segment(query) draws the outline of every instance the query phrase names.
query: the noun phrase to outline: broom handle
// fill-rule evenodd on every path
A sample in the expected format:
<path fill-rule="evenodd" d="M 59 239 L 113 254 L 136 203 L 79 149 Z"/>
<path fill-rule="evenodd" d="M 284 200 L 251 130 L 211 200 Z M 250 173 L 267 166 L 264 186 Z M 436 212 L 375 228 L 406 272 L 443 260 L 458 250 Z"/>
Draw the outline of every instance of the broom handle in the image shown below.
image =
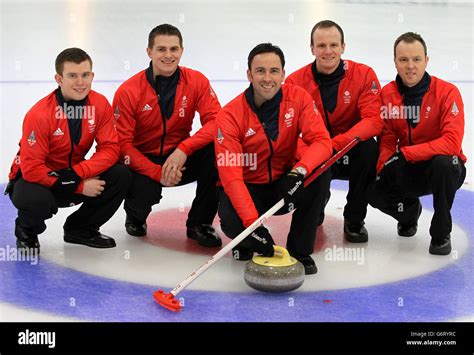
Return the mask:
<path fill-rule="evenodd" d="M 212 266 L 225 255 L 256 229 L 260 226 L 270 217 L 275 214 L 278 210 L 284 206 L 284 199 L 282 198 L 271 208 L 261 216 L 229 243 L 192 273 L 184 280 L 180 283 L 170 292 L 173 296 L 177 295 L 209 268 Z M 303 184 L 306 186 L 312 182 L 352 148 L 354 146 L 360 141 L 360 137 L 356 137 L 342 149 L 330 158 L 318 168 L 308 175 Z"/>

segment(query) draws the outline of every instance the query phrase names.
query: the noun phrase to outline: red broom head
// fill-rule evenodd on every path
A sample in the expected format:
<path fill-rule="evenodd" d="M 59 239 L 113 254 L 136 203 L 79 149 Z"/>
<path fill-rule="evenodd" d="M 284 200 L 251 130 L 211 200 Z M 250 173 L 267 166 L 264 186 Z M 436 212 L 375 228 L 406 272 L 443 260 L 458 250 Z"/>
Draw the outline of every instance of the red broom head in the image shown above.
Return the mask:
<path fill-rule="evenodd" d="M 174 312 L 179 312 L 182 308 L 182 307 L 179 301 L 175 299 L 174 295 L 171 293 L 166 293 L 162 290 L 157 290 L 159 291 L 154 292 L 153 296 L 156 302 L 163 307 L 164 307 Z"/>

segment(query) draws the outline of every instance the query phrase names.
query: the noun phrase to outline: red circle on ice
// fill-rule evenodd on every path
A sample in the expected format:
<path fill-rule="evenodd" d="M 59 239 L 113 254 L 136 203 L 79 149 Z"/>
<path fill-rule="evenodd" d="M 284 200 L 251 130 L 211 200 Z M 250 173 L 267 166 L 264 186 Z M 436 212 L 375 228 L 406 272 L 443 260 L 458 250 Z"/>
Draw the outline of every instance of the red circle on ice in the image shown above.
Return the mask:
<path fill-rule="evenodd" d="M 147 218 L 148 232 L 147 236 L 143 240 L 149 243 L 163 248 L 197 254 L 214 255 L 220 248 L 207 248 L 199 246 L 197 242 L 186 237 L 186 228 L 185 224 L 189 210 L 189 208 L 180 209 L 174 208 L 166 210 L 154 212 Z M 323 225 L 318 228 L 315 246 L 315 252 L 328 247 L 343 245 L 343 233 L 342 208 L 341 211 L 341 218 L 336 218 L 329 215 L 326 215 Z M 291 214 L 287 214 L 282 216 L 273 216 L 265 222 L 265 226 L 269 229 L 276 244 L 283 246 L 286 245 L 287 234 L 291 223 Z M 218 216 L 216 216 L 213 225 L 217 232 L 221 236 L 224 246 L 231 241 L 221 230 Z"/>

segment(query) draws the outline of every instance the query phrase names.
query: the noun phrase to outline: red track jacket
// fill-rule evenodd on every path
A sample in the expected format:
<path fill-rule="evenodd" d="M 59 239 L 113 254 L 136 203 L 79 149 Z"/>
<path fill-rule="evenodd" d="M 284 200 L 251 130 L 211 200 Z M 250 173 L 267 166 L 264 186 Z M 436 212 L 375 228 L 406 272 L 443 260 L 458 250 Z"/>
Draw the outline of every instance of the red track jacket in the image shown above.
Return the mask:
<path fill-rule="evenodd" d="M 10 181 L 14 179 L 20 168 L 24 180 L 50 187 L 55 183 L 58 177 L 48 176 L 48 172 L 60 170 L 70 167 L 83 179 L 98 176 L 116 163 L 119 157 L 118 137 L 115 127 L 115 122 L 110 104 L 104 96 L 91 90 L 87 98 L 87 104 L 82 122 L 82 135 L 78 145 L 73 147 L 70 137 L 67 117 L 58 103 L 54 91 L 34 105 L 28 112 L 24 119 L 19 151 L 13 162 L 9 176 Z M 84 160 L 95 139 L 97 143 L 96 151 L 89 160 Z M 82 192 L 83 185 L 82 181 L 76 192 Z"/>
<path fill-rule="evenodd" d="M 279 135 L 275 142 L 267 136 L 261 123 L 248 104 L 244 92 L 223 107 L 216 118 L 217 132 L 214 142 L 218 169 L 221 182 L 226 193 L 229 197 L 244 225 L 248 226 L 258 218 L 258 212 L 244 183 L 267 184 L 278 179 L 294 167 L 301 166 L 305 167 L 309 173 L 331 156 L 332 150 L 330 138 L 319 113 L 316 109 L 310 96 L 302 89 L 296 86 L 283 84 L 282 89 L 283 98 L 280 104 L 279 129 Z M 302 132 L 302 140 L 310 146 L 299 162 L 295 159 L 298 138 Z"/>
<path fill-rule="evenodd" d="M 156 181 L 161 181 L 161 166 L 150 161 L 145 155 L 166 155 L 179 148 L 189 156 L 213 141 L 215 128 L 214 118 L 220 109 L 220 104 L 206 77 L 200 72 L 180 66 L 180 79 L 176 89 L 175 106 L 172 116 L 167 120 L 162 117 L 156 92 L 146 79 L 146 70 L 141 71 L 123 83 L 116 92 L 113 103 L 121 149 L 121 156 L 129 165 L 132 170 L 149 177 Z M 202 128 L 190 138 L 194 116 L 197 111 L 200 115 Z"/>
<path fill-rule="evenodd" d="M 399 92 L 395 80 L 383 87 L 381 95 L 383 103 L 381 114 L 384 119 L 384 126 L 380 141 L 380 153 L 377 165 L 377 173 L 379 173 L 390 156 L 396 152 L 397 146 L 403 154 L 408 162 L 416 162 L 430 160 L 436 155 L 456 155 L 465 162 L 467 160 L 462 151 L 462 141 L 464 133 L 464 105 L 459 90 L 452 84 L 435 77 L 431 76 L 430 86 L 423 98 L 420 110 L 420 121 L 415 128 L 411 127 L 403 115 L 404 106 L 402 97 Z"/>
<path fill-rule="evenodd" d="M 332 147 L 338 151 L 345 146 L 357 136 L 363 141 L 378 135 L 382 132 L 383 123 L 380 117 L 380 110 L 381 102 L 379 93 L 380 91 L 380 84 L 374 71 L 366 65 L 347 60 L 344 60 L 345 74 L 340 82 L 338 90 L 338 97 L 336 107 L 333 113 L 327 112 L 328 117 L 323 117 L 327 127 L 329 125 L 332 135 Z M 321 115 L 325 115 L 324 108 L 318 86 L 315 80 L 311 69 L 312 63 L 303 67 L 292 74 L 287 78 L 285 82 L 295 84 L 304 88 L 312 97 Z M 298 149 L 301 155 L 307 147 L 300 140 Z"/>

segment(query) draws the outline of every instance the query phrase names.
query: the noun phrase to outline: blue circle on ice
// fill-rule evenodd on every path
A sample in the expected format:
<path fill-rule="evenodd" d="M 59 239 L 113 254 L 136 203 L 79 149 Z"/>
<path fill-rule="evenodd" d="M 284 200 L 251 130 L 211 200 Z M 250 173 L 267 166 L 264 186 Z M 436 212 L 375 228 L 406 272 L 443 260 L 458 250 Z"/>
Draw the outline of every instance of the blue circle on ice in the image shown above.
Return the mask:
<path fill-rule="evenodd" d="M 173 313 L 157 305 L 152 297 L 153 292 L 161 287 L 119 281 L 84 273 L 43 260 L 36 265 L 26 262 L 0 262 L 1 281 L 0 286 L 0 301 L 37 311 L 94 321 L 146 322 L 155 321 L 246 321 L 308 321 L 327 322 L 334 321 L 361 322 L 392 322 L 443 321 L 461 317 L 472 316 L 474 308 L 474 274 L 472 270 L 474 251 L 471 242 L 466 252 L 460 259 L 443 268 L 415 278 L 379 285 L 338 290 L 276 294 L 184 290 L 178 297 L 185 304 L 182 313 Z M 472 213 L 474 192 L 464 190 L 458 190 L 452 212 L 453 219 L 471 238 L 473 229 Z M 0 199 L 4 222 L 0 227 L 0 247 L 5 254 L 12 242 L 16 210 L 6 195 Z M 340 185 L 333 183 L 333 188 L 340 189 Z M 424 201 L 424 208 L 429 200 L 429 196 Z"/>

